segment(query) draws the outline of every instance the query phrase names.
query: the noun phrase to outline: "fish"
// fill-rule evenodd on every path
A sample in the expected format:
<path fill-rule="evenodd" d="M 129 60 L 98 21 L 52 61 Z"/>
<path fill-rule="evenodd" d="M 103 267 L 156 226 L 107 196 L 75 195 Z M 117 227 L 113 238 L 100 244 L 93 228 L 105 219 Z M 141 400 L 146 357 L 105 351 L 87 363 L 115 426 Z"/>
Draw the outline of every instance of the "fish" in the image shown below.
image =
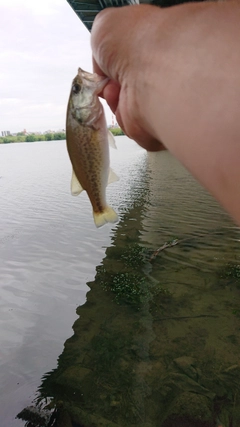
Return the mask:
<path fill-rule="evenodd" d="M 66 127 L 66 139 L 68 152 L 72 166 L 71 190 L 72 196 L 77 196 L 85 189 L 92 205 L 93 211 L 93 216 L 96 227 L 100 227 L 107 223 L 114 223 L 118 221 L 118 216 L 114 209 L 106 203 L 106 188 L 108 184 L 120 180 L 115 173 L 110 167 L 109 152 L 109 145 L 116 147 L 115 141 L 112 133 L 108 130 L 103 106 L 100 101 L 98 96 L 108 82 L 108 78 L 92 73 L 87 72 L 79 68 L 77 76 L 73 79 L 67 108 Z"/>

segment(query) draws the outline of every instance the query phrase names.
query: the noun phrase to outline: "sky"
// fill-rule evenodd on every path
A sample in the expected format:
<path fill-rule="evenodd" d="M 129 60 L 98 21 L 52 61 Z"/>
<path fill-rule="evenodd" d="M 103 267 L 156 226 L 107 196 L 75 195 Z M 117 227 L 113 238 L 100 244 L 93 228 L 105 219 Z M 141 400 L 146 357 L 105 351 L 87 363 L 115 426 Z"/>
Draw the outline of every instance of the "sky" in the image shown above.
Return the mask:
<path fill-rule="evenodd" d="M 0 131 L 21 132 L 24 128 L 28 132 L 65 129 L 65 122 L 66 110 L 71 83 L 77 72 L 78 66 L 87 71 L 92 71 L 92 64 L 90 42 L 90 34 L 66 0 L 0 0 L 0 15 L 1 19 L 0 28 Z M 112 122 L 112 115 L 109 109 L 105 107 L 108 124 Z"/>

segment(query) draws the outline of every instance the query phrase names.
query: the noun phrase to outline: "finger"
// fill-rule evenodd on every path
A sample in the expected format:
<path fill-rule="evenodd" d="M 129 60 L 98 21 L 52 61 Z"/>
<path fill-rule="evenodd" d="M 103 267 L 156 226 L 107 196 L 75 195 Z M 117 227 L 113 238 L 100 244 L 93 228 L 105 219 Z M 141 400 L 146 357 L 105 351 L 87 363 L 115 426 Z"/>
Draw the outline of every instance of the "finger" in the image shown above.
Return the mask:
<path fill-rule="evenodd" d="M 129 134 L 125 127 L 119 109 L 117 109 L 115 113 L 116 114 L 116 118 L 119 125 L 126 135 L 130 138 L 136 141 L 140 146 L 148 151 L 155 152 L 159 151 L 166 150 L 166 148 L 161 142 L 147 134 L 144 130 L 139 127 L 133 127 L 133 130 Z"/>
<path fill-rule="evenodd" d="M 146 35 L 148 31 L 152 26 L 151 22 L 155 15 L 160 10 L 159 7 L 145 4 L 134 4 L 136 5 L 125 6 L 118 8 L 106 8 L 98 13 L 93 23 L 91 34 L 91 45 L 94 58 L 102 72 L 112 79 L 121 81 L 121 75 L 124 70 L 130 56 L 132 61 L 137 57 L 136 52 L 140 47 L 142 42 L 146 39 Z"/>
<path fill-rule="evenodd" d="M 98 95 L 99 96 L 105 99 L 112 111 L 115 113 L 116 108 L 117 108 L 120 90 L 120 85 L 116 82 L 112 80 L 110 80 L 103 89 Z M 101 69 L 96 62 L 94 58 L 93 59 L 93 71 L 99 75 L 101 75 L 105 76 Z"/>
<path fill-rule="evenodd" d="M 120 89 L 120 85 L 116 82 L 112 80 L 110 80 L 104 88 L 103 91 L 103 97 L 107 102 L 109 106 L 115 115 L 115 112 L 117 108 L 119 100 Z"/>
<path fill-rule="evenodd" d="M 143 139 L 145 140 L 141 142 L 139 141 L 138 140 L 138 144 L 144 148 L 148 151 L 150 152 L 154 152 L 166 150 L 166 147 L 160 142 L 154 139 Z"/>
<path fill-rule="evenodd" d="M 93 63 L 94 71 L 101 75 L 106 75 L 109 77 L 114 77 L 108 73 L 110 71 L 107 67 L 110 49 L 109 50 L 109 45 L 111 45 L 112 37 L 112 24 L 115 20 L 115 16 L 112 16 L 116 13 L 115 8 L 106 8 L 97 14 L 92 27 L 91 36 L 91 44 L 93 55 Z"/>
<path fill-rule="evenodd" d="M 101 76 L 106 76 L 99 66 L 94 57 L 92 57 L 93 72 L 96 73 Z"/>
<path fill-rule="evenodd" d="M 91 34 L 91 43 L 93 55 L 95 61 L 94 65 L 98 71 L 100 71 L 112 79 L 118 81 L 121 74 L 121 69 L 124 69 L 129 55 L 131 51 L 131 40 L 134 33 L 134 28 L 136 24 L 136 13 L 138 10 L 139 5 L 132 5 L 119 8 L 107 8 L 98 13 L 93 24 Z"/>

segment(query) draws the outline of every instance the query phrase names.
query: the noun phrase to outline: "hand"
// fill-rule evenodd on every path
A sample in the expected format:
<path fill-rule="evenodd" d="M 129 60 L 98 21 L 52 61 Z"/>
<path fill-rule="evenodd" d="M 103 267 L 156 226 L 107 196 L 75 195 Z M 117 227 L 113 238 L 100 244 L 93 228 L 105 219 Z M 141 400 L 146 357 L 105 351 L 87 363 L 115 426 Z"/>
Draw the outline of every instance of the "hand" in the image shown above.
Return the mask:
<path fill-rule="evenodd" d="M 220 202 L 240 225 L 240 121 L 239 117 L 240 93 L 240 55 L 239 51 L 240 29 L 240 5 L 238 1 L 215 2 L 194 2 L 163 9 L 150 5 L 138 5 L 104 10 L 97 17 L 92 28 L 92 43 L 94 71 L 111 79 L 102 94 L 115 114 L 120 125 L 126 134 L 148 150 L 156 151 L 164 148 L 160 141 Z"/>
<path fill-rule="evenodd" d="M 121 127 L 128 136 L 136 141 L 143 147 L 150 151 L 157 151 L 165 148 L 163 146 L 155 136 L 148 121 L 147 115 L 144 114 L 143 104 L 147 103 L 148 99 L 151 95 L 151 81 L 152 69 L 151 65 L 154 53 L 151 35 L 155 36 L 152 27 L 153 17 L 162 13 L 158 7 L 143 5 L 137 5 L 118 8 L 106 9 L 97 15 L 92 30 L 92 38 L 93 60 L 94 71 L 101 75 L 106 75 L 111 79 L 104 89 L 102 95 L 116 116 L 118 122 Z"/>

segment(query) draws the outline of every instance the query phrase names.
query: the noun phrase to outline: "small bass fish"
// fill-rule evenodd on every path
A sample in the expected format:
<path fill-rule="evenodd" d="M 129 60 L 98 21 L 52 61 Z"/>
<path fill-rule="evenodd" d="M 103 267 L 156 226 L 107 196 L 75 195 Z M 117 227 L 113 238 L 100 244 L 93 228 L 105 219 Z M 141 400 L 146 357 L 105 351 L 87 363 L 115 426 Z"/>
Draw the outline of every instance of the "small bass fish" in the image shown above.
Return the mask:
<path fill-rule="evenodd" d="M 66 132 L 67 148 L 73 169 L 71 183 L 71 191 L 72 195 L 77 196 L 85 189 L 93 207 L 93 216 L 96 226 L 100 227 L 108 222 L 113 223 L 117 221 L 118 217 L 115 211 L 106 203 L 106 188 L 108 184 L 119 179 L 109 166 L 109 144 L 116 148 L 115 142 L 112 133 L 108 131 L 103 107 L 98 97 L 98 95 L 107 83 L 108 78 L 86 72 L 79 68 L 77 76 L 73 80 L 67 109 Z"/>

